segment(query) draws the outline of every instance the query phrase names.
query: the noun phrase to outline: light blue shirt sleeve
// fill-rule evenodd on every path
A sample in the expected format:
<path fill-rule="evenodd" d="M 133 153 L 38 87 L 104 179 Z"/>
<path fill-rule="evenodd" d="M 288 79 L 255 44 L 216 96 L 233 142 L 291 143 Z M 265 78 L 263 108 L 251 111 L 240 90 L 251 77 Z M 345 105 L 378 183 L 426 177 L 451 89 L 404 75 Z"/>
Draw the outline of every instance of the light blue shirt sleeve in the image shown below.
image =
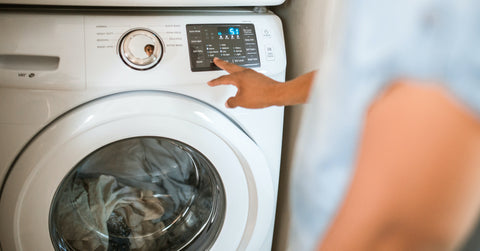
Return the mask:
<path fill-rule="evenodd" d="M 405 78 L 437 82 L 449 91 L 453 97 L 476 116 L 480 114 L 480 0 L 347 0 L 343 34 L 336 58 L 328 71 L 322 71 L 330 77 L 318 77 L 312 91 L 309 103 L 306 107 L 296 151 L 296 156 L 292 169 L 290 198 L 292 215 L 288 250 L 314 250 L 334 217 L 337 210 L 349 185 L 365 113 L 375 97 L 386 88 L 393 80 Z"/>

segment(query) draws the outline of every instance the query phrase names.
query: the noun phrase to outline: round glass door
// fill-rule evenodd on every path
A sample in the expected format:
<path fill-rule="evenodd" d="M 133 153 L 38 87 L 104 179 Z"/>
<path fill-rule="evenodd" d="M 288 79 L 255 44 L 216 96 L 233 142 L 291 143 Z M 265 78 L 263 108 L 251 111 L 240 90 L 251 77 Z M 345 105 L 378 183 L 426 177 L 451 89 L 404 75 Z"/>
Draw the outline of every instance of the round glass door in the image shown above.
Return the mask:
<path fill-rule="evenodd" d="M 197 150 L 179 141 L 160 137 L 136 137 L 115 142 L 101 148 L 86 157 L 72 169 L 70 173 L 64 178 L 54 198 L 50 218 L 50 234 L 56 250 L 207 250 L 213 244 L 221 229 L 225 214 L 225 194 L 223 184 L 213 164 Z"/>
<path fill-rule="evenodd" d="M 274 193 L 271 173 L 264 154 L 252 139 L 240 127 L 224 114 L 204 103 L 186 96 L 173 93 L 148 91 L 144 92 L 130 92 L 113 95 L 90 102 L 63 115 L 42 130 L 27 146 L 12 166 L 0 198 L 0 240 L 3 250 L 192 250 L 258 250 L 262 245 L 273 223 L 274 207 Z"/>

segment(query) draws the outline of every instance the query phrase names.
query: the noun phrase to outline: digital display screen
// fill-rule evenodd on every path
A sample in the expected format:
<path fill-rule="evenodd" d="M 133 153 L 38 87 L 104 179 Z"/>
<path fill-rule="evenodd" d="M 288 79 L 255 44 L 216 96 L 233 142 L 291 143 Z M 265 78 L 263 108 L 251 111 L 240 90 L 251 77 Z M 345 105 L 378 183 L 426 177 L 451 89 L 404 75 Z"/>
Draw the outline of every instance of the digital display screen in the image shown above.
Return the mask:
<path fill-rule="evenodd" d="M 245 67 L 260 67 L 260 60 L 254 24 L 186 24 L 187 36 L 189 48 L 191 71 L 201 71 L 220 70 L 213 63 L 213 58 L 218 57 L 226 61 Z"/>
<path fill-rule="evenodd" d="M 236 27 L 218 27 L 217 30 L 218 32 L 216 33 L 220 36 L 229 35 L 240 35 L 240 28 Z"/>

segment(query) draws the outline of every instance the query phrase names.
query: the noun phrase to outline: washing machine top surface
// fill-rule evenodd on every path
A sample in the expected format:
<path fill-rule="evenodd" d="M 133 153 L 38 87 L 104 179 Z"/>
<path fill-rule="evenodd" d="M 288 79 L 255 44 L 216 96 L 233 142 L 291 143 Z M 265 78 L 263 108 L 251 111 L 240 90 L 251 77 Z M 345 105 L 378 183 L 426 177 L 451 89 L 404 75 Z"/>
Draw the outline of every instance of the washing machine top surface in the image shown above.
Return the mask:
<path fill-rule="evenodd" d="M 225 6 L 272 6 L 281 4 L 286 0 L 1 0 L 0 4 L 10 4 L 33 5 L 46 5 L 69 6 L 133 6 L 138 7 L 142 6 L 163 7 L 188 7 Z"/>

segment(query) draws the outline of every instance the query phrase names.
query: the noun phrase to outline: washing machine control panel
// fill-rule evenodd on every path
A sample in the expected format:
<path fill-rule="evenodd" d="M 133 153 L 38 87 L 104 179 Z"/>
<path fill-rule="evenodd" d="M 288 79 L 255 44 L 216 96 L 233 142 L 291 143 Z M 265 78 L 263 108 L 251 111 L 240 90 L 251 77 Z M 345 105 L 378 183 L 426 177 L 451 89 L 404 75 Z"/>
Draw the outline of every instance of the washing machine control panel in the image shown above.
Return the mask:
<path fill-rule="evenodd" d="M 255 28 L 253 24 L 186 24 L 191 70 L 194 71 L 207 71 L 216 70 L 220 69 L 213 64 L 213 58 L 218 57 L 229 62 L 245 67 L 260 67 L 260 61 L 256 36 L 255 32 Z"/>

